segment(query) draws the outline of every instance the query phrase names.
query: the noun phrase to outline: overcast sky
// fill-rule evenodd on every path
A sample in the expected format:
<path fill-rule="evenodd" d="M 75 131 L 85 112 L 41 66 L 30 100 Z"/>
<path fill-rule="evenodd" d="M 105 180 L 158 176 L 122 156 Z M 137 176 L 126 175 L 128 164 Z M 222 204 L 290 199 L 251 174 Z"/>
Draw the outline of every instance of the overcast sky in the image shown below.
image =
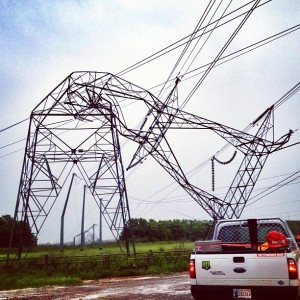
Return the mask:
<path fill-rule="evenodd" d="M 96 71 L 116 74 L 128 67 L 192 33 L 209 1 L 142 0 L 96 1 L 10 1 L 0 0 L 0 68 L 1 72 L 0 91 L 1 110 L 0 117 L 1 142 L 0 147 L 0 215 L 14 214 L 27 135 L 28 121 L 8 129 L 4 129 L 29 117 L 33 108 L 73 71 Z M 300 81 L 300 32 L 297 30 L 266 45 L 214 68 L 201 84 L 184 109 L 207 119 L 242 130 Z M 150 156 L 145 163 L 134 171 L 126 173 L 131 216 L 135 218 L 156 219 L 210 219 L 207 214 Z M 241 217 L 280 217 L 286 219 L 300 219 L 299 179 L 269 194 L 261 192 L 300 170 L 299 145 L 272 154 L 267 161 L 250 201 Z M 203 164 L 227 143 L 213 132 L 183 131 L 168 132 L 168 139 L 183 168 L 195 185 L 211 194 L 211 163 Z M 227 55 L 299 24 L 300 16 L 300 2 L 296 0 L 275 0 L 255 10 L 223 55 Z M 124 78 L 156 94 L 158 89 L 151 89 L 166 80 L 182 51 L 182 47 L 122 76 Z M 299 126 L 300 107 L 299 92 L 275 110 L 275 140 L 291 129 L 295 131 L 289 144 L 300 142 Z M 231 22 L 214 33 L 192 65 L 191 70 L 204 65 L 217 55 L 241 20 Z M 80 232 L 82 191 L 82 182 L 78 181 L 74 189 L 70 207 L 67 213 L 66 240 L 70 240 Z M 216 196 L 224 197 L 242 159 L 239 153 L 231 165 L 216 165 Z M 49 216 L 39 238 L 40 243 L 59 241 L 59 224 L 62 200 Z M 184 77 L 178 88 L 180 104 L 182 103 L 200 78 L 201 74 L 189 79 Z M 87 211 L 86 228 L 99 222 L 92 206 Z M 124 162 L 126 168 L 133 154 L 134 146 L 124 150 Z M 219 158 L 225 161 L 231 157 L 235 149 L 230 147 Z M 229 12 L 246 1 L 233 1 Z M 190 173 L 196 166 L 197 172 Z"/>

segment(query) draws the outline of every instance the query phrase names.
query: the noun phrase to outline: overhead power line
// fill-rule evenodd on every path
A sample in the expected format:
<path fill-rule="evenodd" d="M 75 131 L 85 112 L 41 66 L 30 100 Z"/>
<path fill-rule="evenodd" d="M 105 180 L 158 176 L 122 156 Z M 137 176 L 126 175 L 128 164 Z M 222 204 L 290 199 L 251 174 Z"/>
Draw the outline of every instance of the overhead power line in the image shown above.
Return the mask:
<path fill-rule="evenodd" d="M 25 138 L 23 139 L 21 139 L 17 141 L 11 143 L 0 147 L 0 149 L 1 149 L 14 145 L 23 141 L 27 139 Z"/>
<path fill-rule="evenodd" d="M 277 177 L 280 177 L 288 175 L 287 177 L 275 184 L 271 186 L 264 188 L 263 191 L 251 198 L 250 200 L 259 196 L 261 197 L 257 199 L 250 203 L 246 205 L 246 207 L 251 205 L 260 200 L 279 189 L 286 186 L 291 184 L 300 178 L 300 171 L 297 171 L 292 173 L 275 176 L 268 178 L 261 179 L 260 181 Z M 138 206 L 142 204 L 147 206 L 142 210 L 144 211 L 146 210 L 145 214 L 149 213 L 152 210 L 158 205 L 161 205 L 169 203 L 179 202 L 181 203 L 192 202 L 193 200 L 183 195 L 179 195 L 181 196 L 167 197 L 162 198 L 164 199 L 154 200 L 149 200 L 141 199 L 134 197 L 130 197 L 138 201 L 136 203 Z M 295 182 L 299 185 L 300 182 Z M 182 213 L 177 211 L 177 213 L 181 214 Z M 285 203 L 289 203 L 291 202 L 287 202 Z M 274 204 L 271 205 L 274 206 Z"/>
<path fill-rule="evenodd" d="M 7 127 L 2 129 L 1 131 L 0 129 L 0 133 L 12 128 L 13 127 L 18 125 L 30 119 L 28 118 L 27 118 L 23 120 L 11 125 Z"/>
<path fill-rule="evenodd" d="M 175 72 L 176 69 L 179 65 L 181 61 L 184 57 L 192 43 L 195 38 L 196 40 L 196 34 L 202 29 L 200 28 L 204 28 L 203 32 L 201 34 L 197 39 L 197 41 L 193 48 L 190 52 L 185 60 L 181 69 L 182 70 L 185 65 L 195 49 L 201 38 L 205 33 L 205 32 L 208 27 L 208 25 L 207 25 L 203 27 L 204 22 L 206 18 L 207 18 L 215 3 L 215 1 L 210 1 L 200 19 L 196 27 L 193 32 L 190 36 L 181 54 L 170 73 L 167 80 L 165 82 L 158 96 L 159 97 L 164 89 L 166 84 L 170 79 Z M 209 24 L 216 13 L 222 2 L 221 0 L 217 8 L 211 17 L 208 23 Z M 207 41 L 211 35 L 216 26 L 217 26 L 218 22 L 217 22 L 214 27 L 210 32 L 206 40 Z M 181 74 L 179 70 L 178 75 Z M 226 13 L 224 12 L 222 16 Z M 220 18 L 219 21 L 221 20 Z"/>
<path fill-rule="evenodd" d="M 246 206 L 246 207 L 253 204 L 263 198 L 281 188 L 300 178 L 300 171 L 296 171 L 298 172 L 295 172 L 284 179 L 269 187 L 263 191 L 250 198 L 250 202 L 252 200 L 252 202 L 248 203 Z M 253 200 L 255 198 L 256 198 L 258 199 Z M 260 197 L 258 198 L 256 197 Z"/>
<path fill-rule="evenodd" d="M 248 53 L 268 44 L 276 40 L 294 32 L 300 29 L 300 24 L 297 25 L 276 34 L 261 40 L 257 42 L 240 49 L 220 58 L 215 66 L 216 67 L 221 65 Z M 185 81 L 190 79 L 200 74 L 205 72 L 205 68 L 206 68 L 212 63 L 210 62 L 206 64 L 205 64 L 185 73 L 185 75 L 191 75 L 189 76 L 185 76 L 185 79 L 182 79 L 182 81 Z M 170 79 L 171 82 L 174 79 Z M 155 87 L 153 88 L 159 87 L 159 85 Z"/>
<path fill-rule="evenodd" d="M 213 61 L 208 67 L 201 78 L 198 81 L 192 90 L 181 105 L 180 107 L 181 109 L 185 107 L 185 106 L 195 93 L 202 83 L 207 76 L 228 47 L 241 29 L 244 25 L 250 16 L 257 7 L 260 1 L 261 0 L 257 0 L 253 5 L 250 10 L 248 10 L 244 18 L 243 19 L 234 31 L 233 33 L 219 52 Z"/>
<path fill-rule="evenodd" d="M 194 32 L 186 36 L 166 47 L 145 58 L 134 64 L 128 67 L 116 74 L 117 76 L 121 76 L 138 68 L 164 55 L 178 48 L 187 44 L 193 35 L 193 39 L 196 39 L 200 37 L 198 36 L 203 34 L 202 31 L 206 28 L 200 28 L 196 31 L 199 35 L 194 35 L 195 31 Z M 244 12 L 238 15 L 233 16 L 231 19 L 227 20 L 228 17 L 234 14 L 243 9 L 254 1 L 255 0 L 252 0 L 229 13 L 216 20 L 210 24 L 206 25 L 207 26 L 215 26 L 213 25 L 221 20 L 226 20 L 221 24 L 215 28 L 214 29 L 219 28 L 220 27 L 246 14 L 248 12 Z M 270 2 L 272 0 L 268 0 L 255 7 L 258 8 Z M 205 31 L 205 34 L 209 34 L 209 33 L 212 29 Z"/>

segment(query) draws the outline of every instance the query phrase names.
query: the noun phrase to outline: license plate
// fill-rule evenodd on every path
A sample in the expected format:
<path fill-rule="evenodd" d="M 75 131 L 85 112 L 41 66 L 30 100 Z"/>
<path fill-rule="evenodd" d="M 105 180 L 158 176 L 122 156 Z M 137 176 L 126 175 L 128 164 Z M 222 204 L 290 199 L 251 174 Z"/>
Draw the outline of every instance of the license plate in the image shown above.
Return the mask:
<path fill-rule="evenodd" d="M 236 299 L 252 299 L 251 293 L 251 289 L 233 289 L 233 298 Z"/>

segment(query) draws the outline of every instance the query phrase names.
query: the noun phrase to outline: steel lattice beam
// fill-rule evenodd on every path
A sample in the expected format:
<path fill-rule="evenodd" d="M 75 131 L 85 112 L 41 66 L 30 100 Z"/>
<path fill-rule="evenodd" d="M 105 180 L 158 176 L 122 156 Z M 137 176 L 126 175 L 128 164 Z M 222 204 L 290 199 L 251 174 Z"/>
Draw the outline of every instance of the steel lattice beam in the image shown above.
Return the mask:
<path fill-rule="evenodd" d="M 130 215 L 119 137 L 120 132 L 124 131 L 124 120 L 118 103 L 125 100 L 133 101 L 147 99 L 147 101 L 153 102 L 151 94 L 137 86 L 108 73 L 86 72 L 74 72 L 63 81 L 36 106 L 31 115 L 15 212 L 15 219 L 29 224 L 33 234 L 37 236 L 71 173 L 76 171 L 83 180 L 93 196 L 115 238 L 118 239 L 123 231 L 125 236 L 126 248 L 129 253 L 130 230 L 128 227 Z"/>

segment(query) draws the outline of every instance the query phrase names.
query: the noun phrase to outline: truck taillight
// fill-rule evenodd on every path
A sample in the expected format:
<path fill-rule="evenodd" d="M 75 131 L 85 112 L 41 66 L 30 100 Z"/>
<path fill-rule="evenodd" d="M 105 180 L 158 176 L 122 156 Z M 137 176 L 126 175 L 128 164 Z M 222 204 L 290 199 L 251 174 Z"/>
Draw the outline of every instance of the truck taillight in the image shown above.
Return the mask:
<path fill-rule="evenodd" d="M 190 278 L 196 278 L 196 274 L 195 263 L 195 259 L 190 259 L 189 270 Z"/>
<path fill-rule="evenodd" d="M 288 258 L 288 265 L 289 279 L 298 279 L 298 272 L 297 265 L 294 259 L 290 258 Z"/>

